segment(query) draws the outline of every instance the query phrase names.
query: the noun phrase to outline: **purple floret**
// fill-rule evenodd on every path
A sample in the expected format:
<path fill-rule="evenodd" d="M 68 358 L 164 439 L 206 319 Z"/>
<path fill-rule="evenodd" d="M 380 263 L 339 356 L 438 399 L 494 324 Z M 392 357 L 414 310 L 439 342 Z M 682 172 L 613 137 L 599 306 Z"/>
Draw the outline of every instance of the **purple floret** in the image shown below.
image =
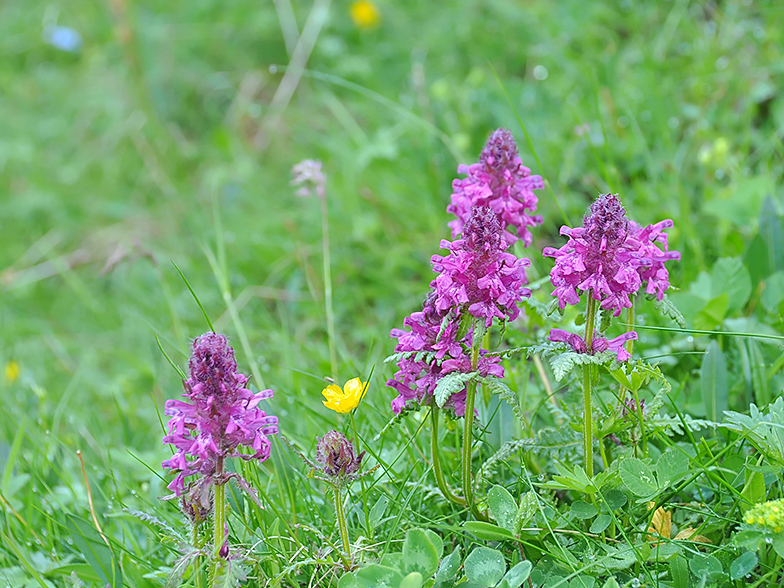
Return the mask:
<path fill-rule="evenodd" d="M 628 361 L 631 357 L 630 353 L 625 349 L 624 344 L 630 340 L 638 340 L 638 335 L 635 331 L 628 332 L 611 340 L 601 337 L 593 337 L 591 348 L 589 351 L 586 341 L 581 337 L 577 335 L 561 329 L 553 328 L 550 332 L 548 339 L 554 342 L 561 342 L 569 344 L 575 352 L 592 355 L 607 351 L 616 352 L 618 361 Z"/>
<path fill-rule="evenodd" d="M 163 438 L 163 442 L 174 446 L 176 451 L 172 458 L 163 462 L 161 466 L 179 472 L 168 487 L 179 497 L 185 488 L 184 478 L 198 473 L 208 480 L 221 468 L 226 457 L 264 461 L 270 456 L 270 442 L 266 435 L 277 433 L 278 418 L 267 414 L 257 406 L 261 400 L 271 398 L 273 394 L 272 390 L 264 390 L 255 394 L 245 387 L 249 378 L 238 372 L 234 352 L 224 335 L 209 332 L 194 340 L 192 354 L 189 362 L 190 376 L 184 383 L 186 401 L 170 399 L 165 403 L 165 414 L 172 417 L 168 424 L 169 434 Z M 239 445 L 251 448 L 255 453 L 249 454 L 237 452 Z"/>

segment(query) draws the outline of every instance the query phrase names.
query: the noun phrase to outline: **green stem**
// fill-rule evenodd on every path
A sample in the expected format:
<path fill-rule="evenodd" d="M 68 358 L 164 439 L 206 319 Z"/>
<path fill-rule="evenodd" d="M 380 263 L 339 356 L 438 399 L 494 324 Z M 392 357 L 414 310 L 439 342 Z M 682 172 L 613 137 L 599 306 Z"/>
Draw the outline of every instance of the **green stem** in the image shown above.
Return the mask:
<path fill-rule="evenodd" d="M 195 588 L 203 588 L 203 581 L 201 565 L 201 556 L 196 556 L 194 562 Z M 192 526 L 192 544 L 196 549 L 200 548 L 199 542 L 198 525 L 194 523 Z"/>
<path fill-rule="evenodd" d="M 369 532 L 373 532 L 369 527 L 369 511 L 367 501 L 367 497 L 364 477 L 360 477 L 360 481 L 362 490 L 362 498 L 363 510 L 365 518 L 365 525 Z M 350 417 L 355 439 L 356 439 L 356 447 L 357 455 L 362 453 L 360 441 L 354 415 L 354 409 L 350 413 Z"/>
<path fill-rule="evenodd" d="M 592 417 L 591 392 L 591 364 L 583 364 L 583 387 L 584 421 L 583 425 L 584 433 L 584 462 L 586 475 L 592 479 L 593 477 L 593 453 L 592 428 L 593 424 Z M 588 290 L 588 303 L 586 315 L 586 326 L 585 341 L 588 352 L 592 350 L 597 302 L 592 296 L 592 291 Z"/>
<path fill-rule="evenodd" d="M 639 423 L 641 434 L 641 442 L 643 454 L 643 457 L 648 458 L 648 452 L 647 433 L 645 427 L 643 415 L 643 410 L 639 400 L 639 396 L 637 391 L 632 391 L 633 397 L 635 402 L 636 414 Z M 635 308 L 636 296 L 631 297 L 632 306 L 627 309 L 627 320 L 629 331 L 634 330 L 635 318 Z M 626 341 L 626 348 L 630 355 L 632 354 L 634 342 L 633 340 Z"/>
<path fill-rule="evenodd" d="M 464 419 L 464 429 L 462 459 L 462 486 L 464 498 L 467 504 L 476 518 L 480 520 L 487 520 L 485 516 L 478 511 L 473 501 L 472 476 L 472 438 L 476 389 L 476 383 L 473 379 L 466 387 L 467 392 Z M 471 365 L 472 373 L 476 371 L 478 365 L 479 351 L 481 341 L 474 341 L 472 346 L 471 355 Z"/>
<path fill-rule="evenodd" d="M 223 474 L 223 458 L 218 458 L 215 479 L 219 481 L 214 485 L 214 493 L 213 516 L 214 520 L 213 547 L 213 557 L 214 561 L 212 578 L 213 576 L 213 582 L 217 578 L 217 574 L 220 563 L 219 552 L 225 540 L 225 485 L 222 480 Z"/>
<path fill-rule="evenodd" d="M 432 424 L 431 433 L 431 452 L 434 472 L 438 486 L 442 494 L 451 502 L 458 505 L 464 506 L 467 502 L 462 497 L 458 497 L 453 494 L 446 483 L 441 466 L 438 447 L 438 428 L 439 424 L 438 407 L 434 404 L 431 409 Z"/>
<path fill-rule="evenodd" d="M 350 565 L 351 559 L 351 552 L 345 516 L 343 508 L 341 487 L 334 486 L 334 491 L 336 515 L 337 519 L 343 547 L 345 554 L 343 557 L 347 569 Z"/>
<path fill-rule="evenodd" d="M 331 262 L 330 255 L 330 244 L 327 200 L 325 196 L 320 198 L 321 203 L 322 225 L 323 272 L 324 285 L 325 291 L 325 307 L 326 313 L 331 373 L 333 380 L 337 381 L 337 357 L 335 335 L 335 327 L 332 297 Z"/>

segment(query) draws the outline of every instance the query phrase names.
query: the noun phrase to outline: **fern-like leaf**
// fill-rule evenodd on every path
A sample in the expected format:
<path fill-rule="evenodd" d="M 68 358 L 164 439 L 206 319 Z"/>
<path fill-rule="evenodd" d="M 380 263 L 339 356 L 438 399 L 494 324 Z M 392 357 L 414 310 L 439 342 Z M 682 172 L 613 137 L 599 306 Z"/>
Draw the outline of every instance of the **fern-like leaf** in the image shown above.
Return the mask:
<path fill-rule="evenodd" d="M 492 393 L 497 395 L 508 403 L 514 412 L 523 428 L 527 425 L 524 412 L 519 400 L 517 393 L 510 389 L 508 385 L 498 378 L 489 376 L 482 380 L 483 385 Z"/>
<path fill-rule="evenodd" d="M 654 301 L 654 308 L 663 316 L 672 319 L 681 328 L 686 328 L 686 323 L 685 319 L 680 311 L 672 302 L 665 293 L 661 301 L 657 300 Z"/>
<path fill-rule="evenodd" d="M 434 396 L 437 404 L 441 409 L 452 394 L 462 391 L 470 381 L 480 377 L 477 372 L 464 373 L 460 372 L 452 372 L 440 379 L 434 391 Z"/>

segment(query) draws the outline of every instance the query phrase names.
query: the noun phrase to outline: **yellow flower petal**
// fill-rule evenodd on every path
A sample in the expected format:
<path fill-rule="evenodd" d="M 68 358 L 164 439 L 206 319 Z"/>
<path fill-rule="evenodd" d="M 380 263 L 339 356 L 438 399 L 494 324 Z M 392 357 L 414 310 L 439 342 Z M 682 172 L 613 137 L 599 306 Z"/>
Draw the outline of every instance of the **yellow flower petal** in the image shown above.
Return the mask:
<path fill-rule="evenodd" d="M 330 401 L 342 398 L 345 395 L 339 386 L 333 384 L 323 389 L 322 394 L 326 399 Z"/>

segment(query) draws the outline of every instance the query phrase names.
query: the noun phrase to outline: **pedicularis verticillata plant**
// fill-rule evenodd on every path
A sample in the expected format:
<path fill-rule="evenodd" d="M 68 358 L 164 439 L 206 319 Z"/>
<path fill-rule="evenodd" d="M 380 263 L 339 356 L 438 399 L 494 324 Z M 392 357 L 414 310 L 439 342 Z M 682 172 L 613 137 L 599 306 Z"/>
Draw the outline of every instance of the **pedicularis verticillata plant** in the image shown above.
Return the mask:
<path fill-rule="evenodd" d="M 260 402 L 273 396 L 272 390 L 268 389 L 255 394 L 246 387 L 249 378 L 238 372 L 234 352 L 225 335 L 209 332 L 194 340 L 189 365 L 190 376 L 184 383 L 186 401 L 172 399 L 166 402 L 165 414 L 172 417 L 168 424 L 168 435 L 164 436 L 163 443 L 172 445 L 176 450 L 172 458 L 163 462 L 162 467 L 172 470 L 178 474 L 168 486 L 181 501 L 184 511 L 193 524 L 194 547 L 199 549 L 198 526 L 212 512 L 214 527 L 211 556 L 216 559 L 212 574 L 215 582 L 221 568 L 229 558 L 229 552 L 225 514 L 225 485 L 232 478 L 255 499 L 255 493 L 239 474 L 226 472 L 226 460 L 234 457 L 246 460 L 264 461 L 270 456 L 270 442 L 267 436 L 278 432 L 278 417 L 268 415 L 258 407 Z M 250 454 L 239 451 L 240 447 L 251 449 Z M 185 479 L 192 476 L 196 478 L 186 484 Z M 197 583 L 201 573 L 197 570 Z"/>
<path fill-rule="evenodd" d="M 467 178 L 454 180 L 452 202 L 447 209 L 458 217 L 450 223 L 455 242 L 441 241 L 441 247 L 449 251 L 447 256 L 433 255 L 432 266 L 437 276 L 431 283 L 422 311 L 413 314 L 403 322 L 411 331 L 392 329 L 391 336 L 398 339 L 395 356 L 399 370 L 387 384 L 399 393 L 391 405 L 396 413 L 423 403 L 431 404 L 431 446 L 434 471 L 438 485 L 444 496 L 458 504 L 467 504 L 478 518 L 486 518 L 473 504 L 471 459 L 475 396 L 478 382 L 505 375 L 499 358 L 487 355 L 485 337 L 494 322 L 514 321 L 519 315 L 518 303 L 528 295 L 526 269 L 531 263 L 506 250 L 510 244 L 520 240 L 527 246 L 531 242 L 530 227 L 541 223 L 541 217 L 529 215 L 527 211 L 535 211 L 538 202 L 533 190 L 544 186 L 541 177 L 532 175 L 522 164 L 512 134 L 500 128 L 491 135 L 476 165 L 458 167 L 458 172 L 468 174 Z M 438 408 L 449 407 L 457 417 L 464 415 L 462 463 L 462 497 L 455 496 L 444 479 L 438 451 Z"/>
<path fill-rule="evenodd" d="M 620 362 L 631 358 L 631 342 L 637 339 L 637 333 L 631 331 L 611 340 L 595 335 L 599 308 L 617 318 L 624 309 L 628 309 L 628 325 L 634 325 L 633 297 L 647 281 L 646 291 L 661 300 L 669 286 L 668 273 L 663 262 L 680 258 L 679 252 L 668 252 L 667 236 L 661 230 L 672 225 L 672 221 L 668 220 L 642 228 L 628 220 L 625 209 L 617 195 L 603 194 L 593 203 L 584 219 L 584 226 L 576 228 L 562 227 L 560 233 L 569 237 L 568 242 L 559 249 L 548 247 L 543 250 L 543 256 L 555 258 L 555 264 L 550 274 L 559 308 L 580 303 L 580 293 L 587 293 L 587 306 L 584 317 L 585 333 L 583 337 L 554 328 L 549 335 L 550 341 L 567 343 L 575 352 L 592 355 L 607 351 L 615 351 Z M 593 424 L 591 393 L 591 365 L 585 362 L 582 366 L 583 374 L 583 431 L 584 469 L 590 478 L 593 474 Z M 640 419 L 642 418 L 642 406 L 635 397 Z M 603 331 L 610 326 L 608 320 L 603 322 Z M 623 345 L 628 342 L 630 348 L 624 349 Z M 662 250 L 657 243 L 664 245 Z"/>

